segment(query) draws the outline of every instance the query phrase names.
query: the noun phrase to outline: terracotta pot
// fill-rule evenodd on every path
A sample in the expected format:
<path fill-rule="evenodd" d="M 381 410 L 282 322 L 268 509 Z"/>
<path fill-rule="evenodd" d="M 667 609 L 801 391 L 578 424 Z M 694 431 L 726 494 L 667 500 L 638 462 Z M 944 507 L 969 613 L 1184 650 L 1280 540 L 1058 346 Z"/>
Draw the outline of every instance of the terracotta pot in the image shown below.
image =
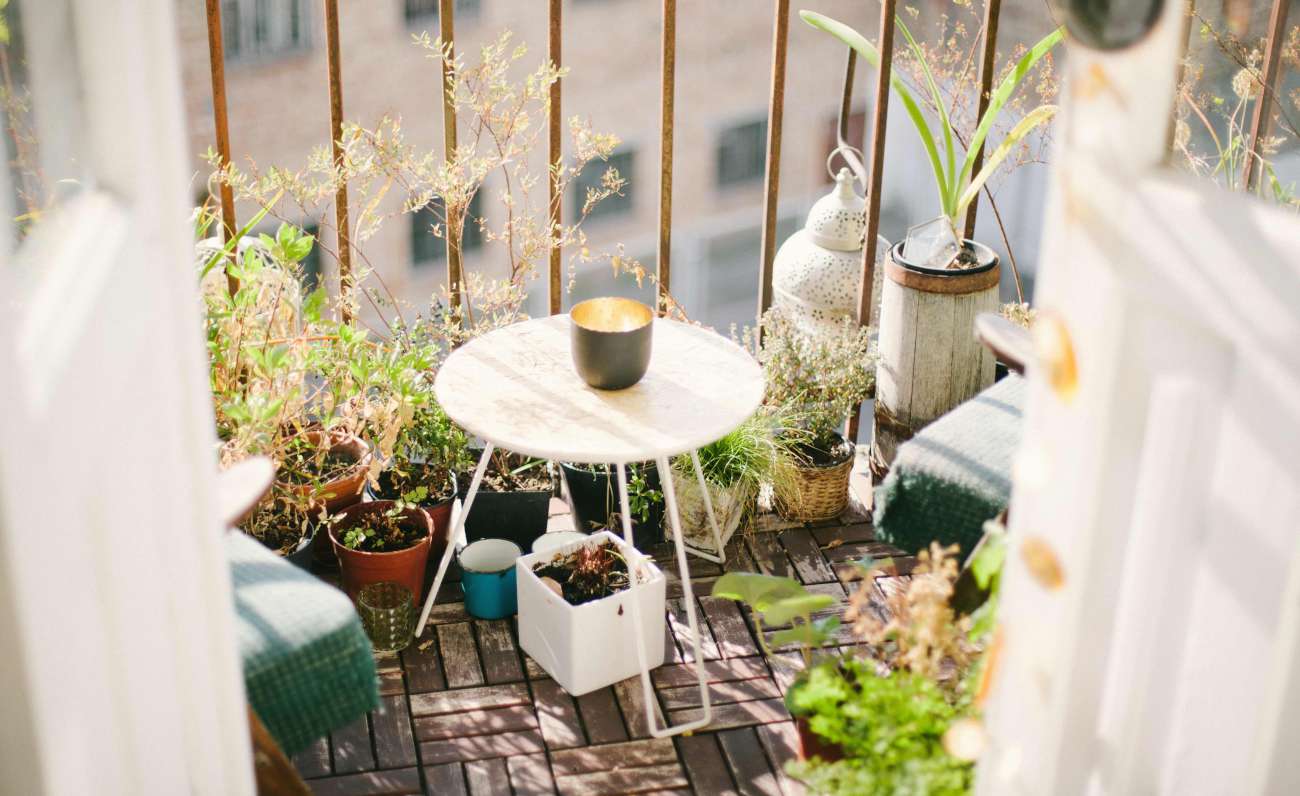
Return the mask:
<path fill-rule="evenodd" d="M 414 603 L 421 603 L 426 565 L 436 537 L 439 549 L 446 541 L 450 502 L 431 511 L 418 508 L 404 510 L 400 518 L 404 528 L 425 528 L 426 536 L 413 546 L 402 550 L 387 552 L 371 552 L 349 549 L 338 540 L 344 530 L 360 525 L 366 519 L 389 510 L 394 504 L 390 501 L 372 501 L 358 504 L 343 509 L 340 519 L 330 526 L 329 535 L 341 572 L 340 585 L 350 598 L 355 598 L 360 589 L 368 584 L 389 581 L 400 583 L 410 589 Z M 441 521 L 436 524 L 432 513 L 437 513 Z"/>
<path fill-rule="evenodd" d="M 291 484 L 281 481 L 277 482 L 278 486 L 297 495 L 312 498 L 314 502 L 321 503 L 330 514 L 338 513 L 342 509 L 360 501 L 364 488 L 371 455 L 370 449 L 361 439 L 341 431 L 330 432 L 330 452 L 351 456 L 357 463 L 344 476 L 317 487 L 309 484 Z M 303 432 L 311 443 L 318 446 L 324 443 L 324 432 L 317 430 Z"/>
<path fill-rule="evenodd" d="M 834 762 L 844 758 L 844 752 L 841 746 L 827 741 L 812 731 L 807 718 L 802 716 L 795 716 L 795 723 L 799 740 L 799 755 L 801 760 L 806 760 L 817 757 L 826 762 Z"/>

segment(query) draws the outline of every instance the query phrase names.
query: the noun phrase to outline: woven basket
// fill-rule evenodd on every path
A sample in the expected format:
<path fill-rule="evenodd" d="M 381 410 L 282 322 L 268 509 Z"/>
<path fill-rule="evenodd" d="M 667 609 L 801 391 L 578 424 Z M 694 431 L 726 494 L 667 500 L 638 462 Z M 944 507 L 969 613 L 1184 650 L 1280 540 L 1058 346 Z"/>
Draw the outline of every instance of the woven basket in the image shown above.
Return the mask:
<path fill-rule="evenodd" d="M 842 463 L 819 466 L 795 466 L 790 484 L 778 490 L 775 496 L 775 508 L 780 516 L 788 520 L 804 522 L 818 521 L 837 517 L 847 508 L 849 482 L 854 459 L 851 454 Z"/>

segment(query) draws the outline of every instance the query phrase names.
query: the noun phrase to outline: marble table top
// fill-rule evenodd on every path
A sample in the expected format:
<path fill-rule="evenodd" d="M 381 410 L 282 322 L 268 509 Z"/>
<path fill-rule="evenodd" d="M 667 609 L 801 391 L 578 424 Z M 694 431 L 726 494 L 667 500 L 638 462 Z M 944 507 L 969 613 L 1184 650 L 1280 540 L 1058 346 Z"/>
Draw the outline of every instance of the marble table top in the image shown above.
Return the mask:
<path fill-rule="evenodd" d="M 575 372 L 570 353 L 570 318 L 565 314 L 522 322 L 487 334 L 454 351 L 441 367 L 435 381 L 436 397 L 448 415 L 467 431 L 508 450 L 535 457 L 579 463 L 629 463 L 682 454 L 719 439 L 739 426 L 757 410 L 765 386 L 760 366 L 745 350 L 713 331 L 670 320 L 656 318 L 650 366 L 643 380 L 625 390 L 605 391 L 589 387 Z"/>

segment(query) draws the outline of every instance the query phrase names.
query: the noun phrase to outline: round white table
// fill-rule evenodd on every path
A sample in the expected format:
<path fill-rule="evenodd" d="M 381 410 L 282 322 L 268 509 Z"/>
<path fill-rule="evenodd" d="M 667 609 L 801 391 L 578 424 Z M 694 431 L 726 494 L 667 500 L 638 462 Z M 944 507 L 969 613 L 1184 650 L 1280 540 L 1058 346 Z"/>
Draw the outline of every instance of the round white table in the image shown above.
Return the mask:
<path fill-rule="evenodd" d="M 639 602 L 631 599 L 648 727 L 654 737 L 663 737 L 707 726 L 711 716 L 697 617 L 673 484 L 670 458 L 690 454 L 720 555 L 724 549 L 696 451 L 736 429 L 758 409 L 763 393 L 763 376 L 757 362 L 738 345 L 709 330 L 664 318 L 655 320 L 651 361 L 644 379 L 626 390 L 606 391 L 589 387 L 576 373 L 570 355 L 570 318 L 557 315 L 504 327 L 468 343 L 449 356 L 435 379 L 436 398 L 451 419 L 485 443 L 461 510 L 454 512 L 448 543 L 422 611 L 416 635 L 422 632 L 456 546 L 462 542 L 464 524 L 494 447 L 549 460 L 616 466 L 624 538 L 633 545 L 626 464 L 656 460 L 676 551 L 703 708 L 700 720 L 662 729 L 654 722 L 654 697 L 642 638 Z M 719 562 L 724 559 L 692 549 L 693 553 Z M 639 588 L 634 578 L 629 588 Z"/>

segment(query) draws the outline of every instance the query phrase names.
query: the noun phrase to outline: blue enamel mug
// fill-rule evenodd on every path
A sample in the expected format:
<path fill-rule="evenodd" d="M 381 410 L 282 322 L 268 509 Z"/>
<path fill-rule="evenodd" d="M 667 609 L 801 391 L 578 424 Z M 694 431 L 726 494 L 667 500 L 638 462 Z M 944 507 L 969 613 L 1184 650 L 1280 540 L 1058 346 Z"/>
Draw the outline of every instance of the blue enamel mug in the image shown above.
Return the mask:
<path fill-rule="evenodd" d="M 516 614 L 517 608 L 515 562 L 522 553 L 520 547 L 511 541 L 500 539 L 483 539 L 469 544 L 459 551 L 458 558 L 462 573 L 462 588 L 464 593 L 466 610 L 471 616 L 481 619 L 500 619 Z"/>

